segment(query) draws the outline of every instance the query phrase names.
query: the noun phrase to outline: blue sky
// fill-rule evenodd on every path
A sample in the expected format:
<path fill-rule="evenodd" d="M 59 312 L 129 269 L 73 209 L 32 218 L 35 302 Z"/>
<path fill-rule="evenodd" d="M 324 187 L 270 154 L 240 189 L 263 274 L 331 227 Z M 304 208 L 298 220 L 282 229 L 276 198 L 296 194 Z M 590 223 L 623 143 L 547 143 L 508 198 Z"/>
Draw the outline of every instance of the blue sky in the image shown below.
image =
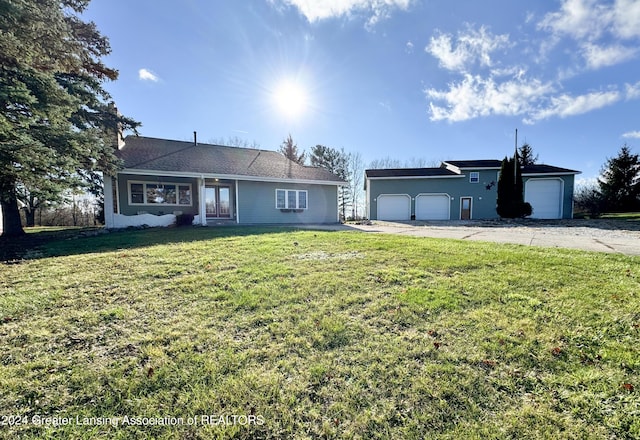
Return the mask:
<path fill-rule="evenodd" d="M 608 157 L 613 157 L 624 143 L 640 151 L 640 0 L 548 0 L 529 2 L 506 0 L 256 0 L 187 0 L 176 2 L 149 0 L 93 0 L 83 18 L 94 21 L 111 43 L 112 53 L 105 61 L 120 72 L 119 80 L 106 85 L 122 113 L 142 122 L 141 135 L 189 141 L 195 129 L 201 142 L 237 137 L 258 143 L 263 149 L 277 149 L 289 133 L 302 150 L 320 144 L 361 153 L 365 163 L 387 156 L 404 161 L 420 157 L 430 162 L 442 160 L 499 159 L 513 152 L 516 127 L 520 143 L 527 140 L 543 163 L 580 170 L 582 179 L 594 178 Z"/>

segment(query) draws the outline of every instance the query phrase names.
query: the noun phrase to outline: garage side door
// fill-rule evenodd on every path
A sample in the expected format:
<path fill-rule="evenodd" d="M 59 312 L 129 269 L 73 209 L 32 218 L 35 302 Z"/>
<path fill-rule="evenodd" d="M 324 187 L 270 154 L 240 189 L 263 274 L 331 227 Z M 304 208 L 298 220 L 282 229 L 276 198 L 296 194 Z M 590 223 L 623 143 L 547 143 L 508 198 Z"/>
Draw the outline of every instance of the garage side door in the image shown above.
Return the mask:
<path fill-rule="evenodd" d="M 416 197 L 416 220 L 450 220 L 450 200 L 448 195 L 444 194 L 421 194 Z"/>
<path fill-rule="evenodd" d="M 400 195 L 396 194 L 382 194 L 377 197 L 377 220 L 388 220 L 392 221 L 399 220 L 410 220 L 411 212 L 411 199 L 409 195 L 403 194 Z"/>
<path fill-rule="evenodd" d="M 547 219 L 559 219 L 562 215 L 562 181 L 559 179 L 543 179 L 535 180 L 533 179 L 526 182 L 525 191 L 525 201 L 531 204 L 533 209 L 532 218 Z"/>

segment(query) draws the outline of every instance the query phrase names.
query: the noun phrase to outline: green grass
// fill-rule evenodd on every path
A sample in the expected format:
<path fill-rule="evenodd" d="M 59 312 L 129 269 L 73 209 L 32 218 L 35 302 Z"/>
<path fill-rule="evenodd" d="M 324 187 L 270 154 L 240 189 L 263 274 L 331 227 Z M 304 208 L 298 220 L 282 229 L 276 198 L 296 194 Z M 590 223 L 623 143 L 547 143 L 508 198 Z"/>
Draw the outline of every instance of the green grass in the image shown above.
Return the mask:
<path fill-rule="evenodd" d="M 87 227 L 83 227 L 77 226 L 79 227 L 67 226 L 36 226 L 32 227 L 25 227 L 24 230 L 27 234 L 53 233 L 63 231 L 67 232 L 70 231 L 74 231 L 91 230 L 96 228 Z"/>
<path fill-rule="evenodd" d="M 173 438 L 177 439 L 244 438 L 456 439 L 461 438 L 640 438 L 640 258 L 610 254 L 350 232 L 299 231 L 277 228 L 180 228 L 121 232 L 92 237 L 51 242 L 22 263 L 0 265 L 0 416 L 22 415 L 28 423 L 18 426 L 0 426 L 0 438 Z M 75 417 L 183 417 L 184 426 L 76 425 Z M 258 415 L 264 424 L 186 424 L 190 416 L 211 415 Z M 34 416 L 72 417 L 71 426 L 34 425 Z"/>
<path fill-rule="evenodd" d="M 633 221 L 640 221 L 640 213 L 631 212 L 629 213 L 612 213 L 602 214 L 599 218 L 610 219 L 620 220 Z"/>

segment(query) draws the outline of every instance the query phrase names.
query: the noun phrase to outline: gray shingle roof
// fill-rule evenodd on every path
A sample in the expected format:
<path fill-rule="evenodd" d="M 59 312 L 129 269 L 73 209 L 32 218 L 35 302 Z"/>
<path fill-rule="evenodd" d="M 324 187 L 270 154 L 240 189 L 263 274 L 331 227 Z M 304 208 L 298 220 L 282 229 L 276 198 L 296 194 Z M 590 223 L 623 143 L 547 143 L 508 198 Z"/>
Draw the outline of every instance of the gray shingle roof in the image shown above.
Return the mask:
<path fill-rule="evenodd" d="M 498 160 L 462 160 L 458 161 L 446 161 L 443 163 L 449 164 L 461 169 L 468 168 L 495 168 L 500 169 L 502 161 Z"/>
<path fill-rule="evenodd" d="M 487 168 L 500 170 L 502 161 L 498 160 L 467 160 L 463 161 L 444 161 L 441 168 L 412 168 L 390 169 L 369 169 L 365 171 L 366 177 L 370 178 L 407 177 L 433 177 L 462 176 L 462 174 L 449 168 L 445 168 L 447 164 L 454 166 L 460 170 L 465 169 L 478 169 Z M 579 171 L 542 164 L 526 165 L 522 169 L 522 174 L 544 174 L 555 175 L 580 174 Z"/>
<path fill-rule="evenodd" d="M 365 170 L 366 176 L 371 178 L 372 177 L 429 177 L 436 176 L 440 177 L 451 176 L 459 176 L 459 174 L 445 168 L 405 168 L 403 169 L 371 169 Z"/>
<path fill-rule="evenodd" d="M 323 181 L 334 183 L 345 183 L 339 177 L 322 168 L 303 166 L 288 159 L 283 155 L 274 151 L 206 144 L 162 139 L 134 136 L 126 136 L 124 147 L 116 153 L 124 162 L 124 169 L 203 174 L 212 174 L 230 176 L 245 176 L 254 178 Z"/>
<path fill-rule="evenodd" d="M 502 160 L 464 160 L 462 161 L 445 161 L 443 163 L 452 165 L 461 169 L 471 169 L 490 168 L 501 169 Z M 523 174 L 576 174 L 580 173 L 579 171 L 543 164 L 525 165 L 522 169 Z"/>
<path fill-rule="evenodd" d="M 549 165 L 541 164 L 534 164 L 532 165 L 525 165 L 522 169 L 522 174 L 580 174 L 580 171 L 573 170 Z"/>

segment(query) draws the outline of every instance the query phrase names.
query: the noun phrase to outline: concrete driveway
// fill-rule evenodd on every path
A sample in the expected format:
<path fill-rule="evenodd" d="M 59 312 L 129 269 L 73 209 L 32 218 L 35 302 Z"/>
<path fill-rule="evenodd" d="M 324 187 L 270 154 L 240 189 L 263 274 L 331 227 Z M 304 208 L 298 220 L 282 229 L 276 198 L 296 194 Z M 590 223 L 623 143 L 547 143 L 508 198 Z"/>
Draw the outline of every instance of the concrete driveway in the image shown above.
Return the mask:
<path fill-rule="evenodd" d="M 389 233 L 413 236 L 510 243 L 534 246 L 568 248 L 640 256 L 640 222 L 612 220 L 577 220 L 569 220 L 473 221 L 395 222 L 374 221 L 369 224 L 348 224 L 338 226 L 343 230 L 356 230 L 371 233 Z"/>

